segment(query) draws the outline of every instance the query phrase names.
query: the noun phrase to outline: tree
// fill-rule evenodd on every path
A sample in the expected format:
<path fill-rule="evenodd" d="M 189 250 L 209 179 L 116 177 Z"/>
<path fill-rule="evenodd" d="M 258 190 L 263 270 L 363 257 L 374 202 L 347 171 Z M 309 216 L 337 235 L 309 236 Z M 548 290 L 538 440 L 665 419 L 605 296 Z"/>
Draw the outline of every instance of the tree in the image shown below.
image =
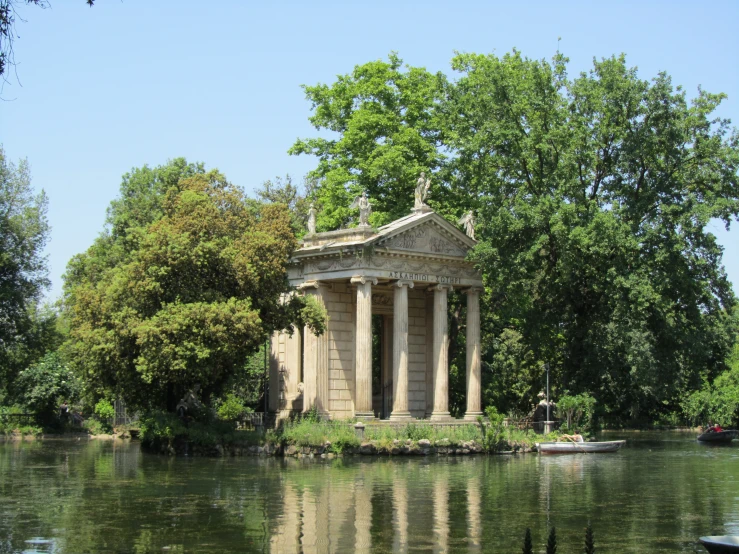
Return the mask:
<path fill-rule="evenodd" d="M 15 66 L 15 61 L 13 43 L 17 35 L 15 27 L 16 18 L 21 19 L 17 12 L 17 7 L 22 4 L 33 5 L 43 8 L 49 7 L 49 3 L 45 0 L 0 0 L 0 76 L 5 81 L 7 80 L 6 73 L 9 66 Z M 94 0 L 85 0 L 91 8 L 94 4 Z"/>
<path fill-rule="evenodd" d="M 365 190 L 373 202 L 372 224 L 380 225 L 407 213 L 412 205 L 415 182 L 421 172 L 439 169 L 444 157 L 438 147 L 440 137 L 432 108 L 442 97 L 446 79 L 440 74 L 433 75 L 422 68 L 403 67 L 402 60 L 393 52 L 386 63 L 379 60 L 355 67 L 351 74 L 340 76 L 332 86 L 321 84 L 303 87 L 314 111 L 310 121 L 317 130 L 326 129 L 339 134 L 338 140 L 320 137 L 297 140 L 290 150 L 291 154 L 312 154 L 319 158 L 318 167 L 308 175 L 317 182 L 316 196 L 321 208 L 317 218 L 318 230 L 334 229 L 351 223 L 353 213 L 348 209 L 353 197 Z"/>
<path fill-rule="evenodd" d="M 712 120 L 710 116 L 724 96 L 701 92 L 691 105 L 664 73 L 650 83 L 637 79 L 636 70 L 626 66 L 624 56 L 595 61 L 591 72 L 570 80 L 566 73 L 566 59 L 558 54 L 552 62 L 528 60 L 516 52 L 505 56 L 460 55 L 453 60 L 453 67 L 462 73 L 445 111 L 454 149 L 461 153 L 452 161 L 456 183 L 476 198 L 482 224 L 476 258 L 494 295 L 494 310 L 502 315 L 504 327 L 514 322 L 527 344 L 543 359 L 555 361 L 555 381 L 575 392 L 590 392 L 618 419 L 676 409 L 682 392 L 697 387 L 702 373 L 713 373 L 723 367 L 733 339 L 726 311 L 736 302 L 721 263 L 721 249 L 704 227 L 714 217 L 728 224 L 739 214 L 738 139 L 726 120 Z"/>
<path fill-rule="evenodd" d="M 593 394 L 607 419 L 635 419 L 677 409 L 683 394 L 724 369 L 734 338 L 729 312 L 736 301 L 721 263 L 722 250 L 705 225 L 714 218 L 728 225 L 739 216 L 739 137 L 728 121 L 712 115 L 725 96 L 701 91 L 693 101 L 662 72 L 650 82 L 641 80 L 622 56 L 595 61 L 591 71 L 572 78 L 567 75 L 567 59 L 558 53 L 551 61 L 527 59 L 516 51 L 503 56 L 460 54 L 451 61 L 459 76 L 454 82 L 414 67 L 401 71 L 399 58 L 362 65 L 330 86 L 305 87 L 314 109 L 313 125 L 339 133 L 336 140 L 318 138 L 296 142 L 291 153 L 311 153 L 318 156 L 316 197 L 322 202 L 319 224 L 325 229 L 347 224 L 349 196 L 366 187 L 379 209 L 378 222 L 407 214 L 417 171 L 434 170 L 433 207 L 452 220 L 471 209 L 478 213 L 478 245 L 472 255 L 485 278 L 487 306 L 482 321 L 486 391 L 494 391 L 496 382 L 515 383 L 516 395 L 487 395 L 486 402 L 503 401 L 502 410 L 527 404 L 525 396 L 543 388 L 543 361 L 551 363 L 554 389 Z M 417 148 L 404 145 L 397 136 L 408 138 Z M 451 315 L 459 309 L 450 303 Z"/>
<path fill-rule="evenodd" d="M 290 215 L 284 204 L 265 205 L 255 214 L 249 210 L 244 193 L 215 170 L 205 173 L 185 171 L 187 164 L 178 164 L 184 176 L 155 202 L 143 202 L 161 209 L 161 217 L 153 213 L 133 220 L 138 222 L 120 234 L 107 233 L 84 254 L 73 259 L 65 277 L 65 309 L 70 321 L 70 338 L 66 348 L 89 388 L 88 393 L 93 399 L 113 390 L 132 407 L 174 409 L 177 400 L 198 383 L 205 400 L 221 393 L 232 375 L 243 368 L 249 355 L 257 350 L 275 329 L 286 328 L 302 316 L 320 332 L 323 314 L 296 297 L 281 303 L 289 288 L 284 267 L 297 242 L 290 226 Z M 145 200 L 152 187 L 136 187 Z M 101 243 L 114 245 L 114 256 L 100 247 Z M 128 216 L 125 208 L 119 214 Z"/>
<path fill-rule="evenodd" d="M 49 225 L 46 217 L 47 199 L 43 191 L 35 195 L 32 187 L 28 161 L 22 160 L 17 166 L 6 159 L 4 151 L 0 146 L 0 380 L 6 388 L 26 359 L 25 353 L 36 349 L 34 327 L 39 322 L 36 305 L 48 283 L 46 257 L 42 254 L 49 234 Z"/>

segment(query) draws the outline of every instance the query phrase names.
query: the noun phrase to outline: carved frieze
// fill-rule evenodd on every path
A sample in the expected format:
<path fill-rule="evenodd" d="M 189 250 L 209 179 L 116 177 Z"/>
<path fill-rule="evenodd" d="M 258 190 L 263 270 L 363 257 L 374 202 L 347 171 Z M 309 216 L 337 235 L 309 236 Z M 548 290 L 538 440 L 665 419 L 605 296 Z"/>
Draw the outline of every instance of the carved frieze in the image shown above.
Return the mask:
<path fill-rule="evenodd" d="M 411 229 L 380 243 L 390 248 L 396 249 L 464 257 L 467 250 L 445 237 L 430 224 L 426 224 L 416 228 Z"/>

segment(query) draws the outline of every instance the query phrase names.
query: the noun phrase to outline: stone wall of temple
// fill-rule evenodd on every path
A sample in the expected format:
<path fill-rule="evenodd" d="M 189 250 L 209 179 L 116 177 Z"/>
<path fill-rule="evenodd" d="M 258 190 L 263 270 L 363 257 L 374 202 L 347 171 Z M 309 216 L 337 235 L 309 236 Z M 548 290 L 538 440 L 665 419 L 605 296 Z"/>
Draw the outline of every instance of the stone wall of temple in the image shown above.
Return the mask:
<path fill-rule="evenodd" d="M 426 410 L 426 373 L 427 369 L 426 358 L 426 290 L 410 289 L 408 303 L 409 330 L 408 345 L 409 352 L 408 381 L 408 408 L 413 417 L 423 418 Z"/>
<path fill-rule="evenodd" d="M 356 304 L 352 294 L 356 294 L 347 283 L 333 283 L 329 290 L 325 292 L 325 303 L 329 316 L 329 408 L 332 419 L 352 418 L 354 414 L 355 375 L 354 371 L 355 339 L 355 320 Z"/>

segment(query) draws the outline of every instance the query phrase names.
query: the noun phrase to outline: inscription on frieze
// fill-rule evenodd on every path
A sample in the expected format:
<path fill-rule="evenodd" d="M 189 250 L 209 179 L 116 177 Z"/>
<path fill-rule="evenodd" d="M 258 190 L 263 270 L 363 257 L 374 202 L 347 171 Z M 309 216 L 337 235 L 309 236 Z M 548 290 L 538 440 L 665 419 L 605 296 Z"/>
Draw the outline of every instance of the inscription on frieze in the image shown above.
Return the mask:
<path fill-rule="evenodd" d="M 393 279 L 408 280 L 444 284 L 457 285 L 461 283 L 461 278 L 447 275 L 435 274 L 418 273 L 398 271 L 390 271 L 390 278 Z"/>

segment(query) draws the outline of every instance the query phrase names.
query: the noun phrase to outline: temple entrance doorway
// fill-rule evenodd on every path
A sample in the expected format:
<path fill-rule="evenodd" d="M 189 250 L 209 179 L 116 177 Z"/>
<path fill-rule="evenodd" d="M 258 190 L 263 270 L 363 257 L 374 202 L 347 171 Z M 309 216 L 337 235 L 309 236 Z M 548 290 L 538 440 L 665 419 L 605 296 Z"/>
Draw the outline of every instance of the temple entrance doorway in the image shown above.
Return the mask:
<path fill-rule="evenodd" d="M 392 316 L 381 314 L 373 314 L 372 319 L 372 373 L 373 409 L 375 416 L 380 419 L 388 419 L 392 410 L 392 396 L 393 390 L 392 367 Z"/>

